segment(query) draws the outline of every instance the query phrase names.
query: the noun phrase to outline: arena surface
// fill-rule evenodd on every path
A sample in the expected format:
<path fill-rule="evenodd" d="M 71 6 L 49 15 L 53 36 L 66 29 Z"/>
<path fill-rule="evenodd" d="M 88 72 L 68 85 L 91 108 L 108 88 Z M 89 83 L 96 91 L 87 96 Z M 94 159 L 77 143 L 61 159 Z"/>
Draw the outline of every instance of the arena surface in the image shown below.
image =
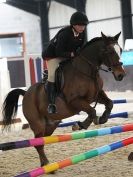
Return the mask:
<path fill-rule="evenodd" d="M 128 155 L 133 149 L 133 144 L 128 146 L 108 153 L 82 162 L 59 170 L 53 175 L 41 175 L 43 176 L 54 177 L 52 176 L 61 177 L 74 177 L 72 176 L 81 177 L 115 177 L 113 176 L 122 177 L 133 177 L 133 162 L 129 162 L 127 159 Z M 131 137 L 133 134 L 132 132 L 123 133 L 112 135 L 108 135 L 89 139 L 85 139 L 66 142 L 53 144 L 45 146 L 45 151 L 51 163 L 52 162 L 58 161 L 72 156 L 78 154 L 88 151 L 92 149 L 118 141 L 128 137 Z M 0 177 L 11 177 L 24 172 L 29 171 L 38 167 L 39 167 L 39 160 L 38 155 L 34 148 L 30 147 L 30 148 L 19 149 L 15 150 L 11 150 L 0 154 Z M 6 142 L 22 140 L 32 138 L 34 133 L 29 129 L 21 130 L 13 131 L 9 133 L 0 134 L 0 142 L 2 143 Z M 101 125 L 96 125 L 98 126 L 92 124 L 89 128 L 89 130 L 96 129 L 104 127 L 109 127 L 117 125 L 121 125 L 133 122 L 133 116 L 127 119 L 121 118 L 110 119 L 107 124 Z M 129 91 L 124 92 L 107 92 L 108 96 L 112 99 L 126 98 L 127 99 L 133 99 L 133 92 Z M 116 105 L 115 104 L 112 113 L 128 111 L 128 112 L 132 111 L 133 103 L 124 104 Z M 64 128 L 58 128 L 54 134 L 63 134 L 72 132 L 71 127 Z M 98 104 L 97 112 L 101 111 L 104 108 Z"/>

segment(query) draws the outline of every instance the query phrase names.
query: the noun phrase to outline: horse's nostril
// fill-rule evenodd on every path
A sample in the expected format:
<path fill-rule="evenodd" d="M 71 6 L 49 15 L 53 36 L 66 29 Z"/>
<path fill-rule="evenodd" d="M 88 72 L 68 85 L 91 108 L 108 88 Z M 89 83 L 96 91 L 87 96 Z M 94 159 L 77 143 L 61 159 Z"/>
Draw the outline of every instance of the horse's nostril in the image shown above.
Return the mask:
<path fill-rule="evenodd" d="M 118 80 L 121 81 L 122 80 L 124 76 L 121 74 L 118 75 Z"/>

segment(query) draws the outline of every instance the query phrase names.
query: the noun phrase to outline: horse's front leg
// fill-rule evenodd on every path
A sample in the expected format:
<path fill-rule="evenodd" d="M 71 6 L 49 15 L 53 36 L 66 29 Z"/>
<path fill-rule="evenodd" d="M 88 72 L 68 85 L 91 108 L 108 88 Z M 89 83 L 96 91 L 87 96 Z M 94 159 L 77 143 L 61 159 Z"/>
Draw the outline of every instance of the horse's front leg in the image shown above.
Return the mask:
<path fill-rule="evenodd" d="M 88 116 L 83 122 L 79 122 L 72 127 L 73 130 L 76 130 L 87 129 L 93 121 L 96 116 L 96 110 L 92 107 L 90 106 L 87 100 L 79 98 L 75 99 L 74 101 L 72 101 L 71 105 L 72 105 L 74 109 L 79 110 L 79 112 L 82 111 L 86 112 L 88 115 Z"/>
<path fill-rule="evenodd" d="M 98 103 L 104 104 L 105 106 L 105 110 L 102 115 L 103 116 L 99 117 L 99 119 L 95 118 L 97 119 L 94 119 L 94 123 L 97 124 L 103 124 L 107 122 L 110 115 L 111 111 L 113 107 L 113 103 L 112 100 L 107 97 L 106 93 L 102 90 L 102 91 L 99 92 L 98 97 Z"/>

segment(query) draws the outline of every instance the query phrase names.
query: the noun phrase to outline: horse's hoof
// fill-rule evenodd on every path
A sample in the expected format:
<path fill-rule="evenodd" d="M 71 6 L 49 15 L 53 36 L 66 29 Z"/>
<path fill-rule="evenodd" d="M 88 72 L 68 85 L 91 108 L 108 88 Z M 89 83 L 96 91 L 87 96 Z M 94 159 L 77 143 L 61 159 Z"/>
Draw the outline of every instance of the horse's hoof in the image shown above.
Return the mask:
<path fill-rule="evenodd" d="M 49 174 L 55 174 L 57 170 L 53 171 L 48 173 Z"/>
<path fill-rule="evenodd" d="M 133 152 L 131 152 L 128 157 L 129 162 L 130 161 L 133 161 Z"/>
<path fill-rule="evenodd" d="M 99 119 L 99 124 L 104 124 L 109 120 L 105 117 L 102 117 L 102 115 Z"/>
<path fill-rule="evenodd" d="M 76 125 L 75 123 L 72 127 L 72 130 L 75 131 L 80 130 L 80 128 L 77 122 Z"/>
<path fill-rule="evenodd" d="M 42 162 L 41 167 L 47 166 L 45 165 L 49 165 L 49 161 L 43 163 Z M 57 170 L 49 172 L 46 174 L 55 174 Z"/>
<path fill-rule="evenodd" d="M 93 120 L 93 122 L 95 125 L 99 125 L 99 117 L 97 115 Z"/>

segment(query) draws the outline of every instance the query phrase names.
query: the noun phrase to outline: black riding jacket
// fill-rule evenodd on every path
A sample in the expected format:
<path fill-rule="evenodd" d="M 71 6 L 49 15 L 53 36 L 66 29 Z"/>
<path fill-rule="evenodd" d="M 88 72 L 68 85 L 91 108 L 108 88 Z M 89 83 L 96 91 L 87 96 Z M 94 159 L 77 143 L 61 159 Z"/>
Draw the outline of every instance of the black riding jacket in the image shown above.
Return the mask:
<path fill-rule="evenodd" d="M 50 42 L 46 50 L 42 52 L 42 57 L 43 59 L 52 58 L 60 57 L 63 58 L 71 58 L 71 52 L 73 52 L 76 56 L 77 51 L 79 51 L 81 49 L 85 42 L 85 32 L 81 33 L 76 37 L 75 38 L 74 33 L 72 29 L 72 26 L 68 26 L 60 30 Z"/>

